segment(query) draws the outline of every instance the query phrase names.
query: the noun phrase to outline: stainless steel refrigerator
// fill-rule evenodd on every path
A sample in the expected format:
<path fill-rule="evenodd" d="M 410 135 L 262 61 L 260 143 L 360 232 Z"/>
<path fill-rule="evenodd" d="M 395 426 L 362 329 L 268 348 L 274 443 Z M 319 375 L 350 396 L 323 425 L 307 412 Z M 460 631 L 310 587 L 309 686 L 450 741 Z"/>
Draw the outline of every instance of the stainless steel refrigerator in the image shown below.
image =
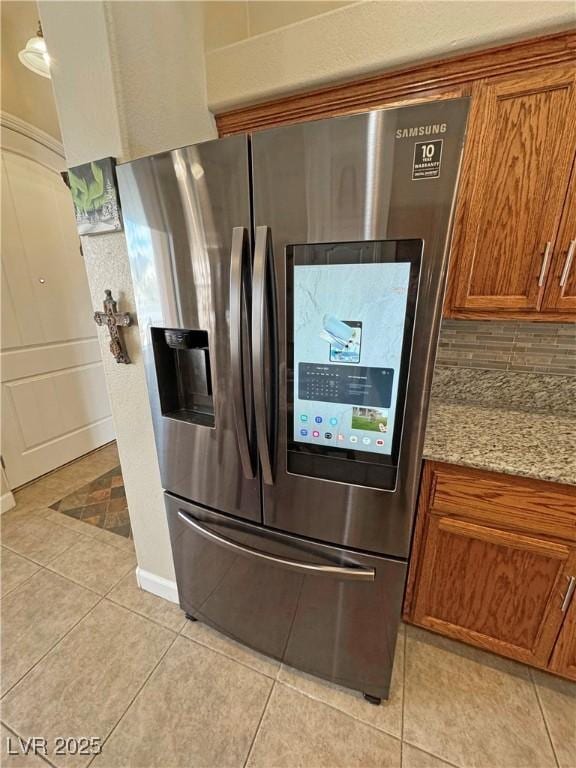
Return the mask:
<path fill-rule="evenodd" d="M 157 446 L 181 605 L 187 615 L 287 664 L 364 693 L 373 703 L 388 695 L 418 491 L 428 401 L 444 290 L 451 220 L 468 109 L 466 98 L 301 124 L 206 142 L 120 165 L 118 176 Z"/>

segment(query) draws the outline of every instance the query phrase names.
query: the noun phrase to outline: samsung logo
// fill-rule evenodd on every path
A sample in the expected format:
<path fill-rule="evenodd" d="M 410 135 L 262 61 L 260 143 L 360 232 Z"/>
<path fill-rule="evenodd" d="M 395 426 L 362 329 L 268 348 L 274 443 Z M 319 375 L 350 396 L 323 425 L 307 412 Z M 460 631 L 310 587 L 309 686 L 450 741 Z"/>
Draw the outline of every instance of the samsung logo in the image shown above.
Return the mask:
<path fill-rule="evenodd" d="M 440 124 L 433 124 L 401 129 L 397 129 L 395 135 L 397 139 L 430 135 L 442 134 L 446 132 L 447 128 L 447 123 L 442 123 Z"/>

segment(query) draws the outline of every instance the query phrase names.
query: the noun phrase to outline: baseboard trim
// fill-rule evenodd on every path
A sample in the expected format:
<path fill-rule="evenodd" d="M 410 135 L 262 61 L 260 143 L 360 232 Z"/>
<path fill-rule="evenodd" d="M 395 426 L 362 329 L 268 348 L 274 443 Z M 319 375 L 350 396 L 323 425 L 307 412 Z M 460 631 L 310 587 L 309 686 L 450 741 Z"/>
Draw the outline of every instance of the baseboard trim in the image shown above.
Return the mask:
<path fill-rule="evenodd" d="M 13 508 L 16 504 L 14 495 L 10 492 L 7 492 L 0 497 L 0 514 L 2 514 Z"/>
<path fill-rule="evenodd" d="M 176 582 L 157 575 L 147 571 L 137 566 L 136 573 L 137 582 L 140 588 L 162 598 L 166 599 L 174 603 L 179 604 L 179 600 Z"/>

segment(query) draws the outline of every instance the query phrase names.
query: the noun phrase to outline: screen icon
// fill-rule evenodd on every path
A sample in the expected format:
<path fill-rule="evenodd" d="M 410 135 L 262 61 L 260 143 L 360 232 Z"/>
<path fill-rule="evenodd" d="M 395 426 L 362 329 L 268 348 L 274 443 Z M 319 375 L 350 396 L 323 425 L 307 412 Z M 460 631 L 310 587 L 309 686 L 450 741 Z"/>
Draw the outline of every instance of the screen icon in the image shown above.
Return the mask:
<path fill-rule="evenodd" d="M 304 414 L 301 414 L 300 417 L 300 421 L 305 422 L 309 421 L 308 420 L 308 415 Z"/>
<path fill-rule="evenodd" d="M 371 439 L 367 437 L 364 437 L 362 440 L 362 441 L 364 445 L 368 445 L 371 443 Z"/>
<path fill-rule="evenodd" d="M 300 435 L 303 436 L 307 436 L 308 434 L 308 430 L 306 429 L 301 429 L 300 431 Z"/>
<path fill-rule="evenodd" d="M 315 429 L 312 433 L 312 435 L 315 439 L 316 438 L 320 437 L 320 432 L 316 430 Z"/>
<path fill-rule="evenodd" d="M 350 442 L 353 443 L 357 443 L 358 439 L 357 436 L 352 435 L 351 437 L 350 435 Z"/>
<path fill-rule="evenodd" d="M 323 420 L 321 416 L 316 416 L 315 418 L 315 422 L 318 424 L 322 423 Z"/>
<path fill-rule="evenodd" d="M 376 445 L 381 447 L 382 446 L 385 444 L 384 441 L 385 440 L 379 439 L 376 440 Z"/>
<path fill-rule="evenodd" d="M 332 439 L 333 435 L 331 432 L 326 432 L 324 435 L 325 439 Z"/>
<path fill-rule="evenodd" d="M 332 426 L 336 426 L 338 423 L 338 419 L 335 417 L 331 417 L 329 421 L 330 425 Z"/>

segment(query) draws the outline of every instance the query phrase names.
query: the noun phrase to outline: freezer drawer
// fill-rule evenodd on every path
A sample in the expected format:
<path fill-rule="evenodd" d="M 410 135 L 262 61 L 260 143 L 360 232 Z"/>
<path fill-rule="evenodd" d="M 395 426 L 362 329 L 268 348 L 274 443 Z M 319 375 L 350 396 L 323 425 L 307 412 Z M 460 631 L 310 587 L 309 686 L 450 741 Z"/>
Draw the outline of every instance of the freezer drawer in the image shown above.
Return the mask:
<path fill-rule="evenodd" d="M 181 607 L 189 614 L 246 645 L 304 671 L 381 698 L 386 698 L 388 693 L 407 567 L 406 562 L 358 554 L 272 531 L 218 514 L 166 494 L 167 511 Z"/>

